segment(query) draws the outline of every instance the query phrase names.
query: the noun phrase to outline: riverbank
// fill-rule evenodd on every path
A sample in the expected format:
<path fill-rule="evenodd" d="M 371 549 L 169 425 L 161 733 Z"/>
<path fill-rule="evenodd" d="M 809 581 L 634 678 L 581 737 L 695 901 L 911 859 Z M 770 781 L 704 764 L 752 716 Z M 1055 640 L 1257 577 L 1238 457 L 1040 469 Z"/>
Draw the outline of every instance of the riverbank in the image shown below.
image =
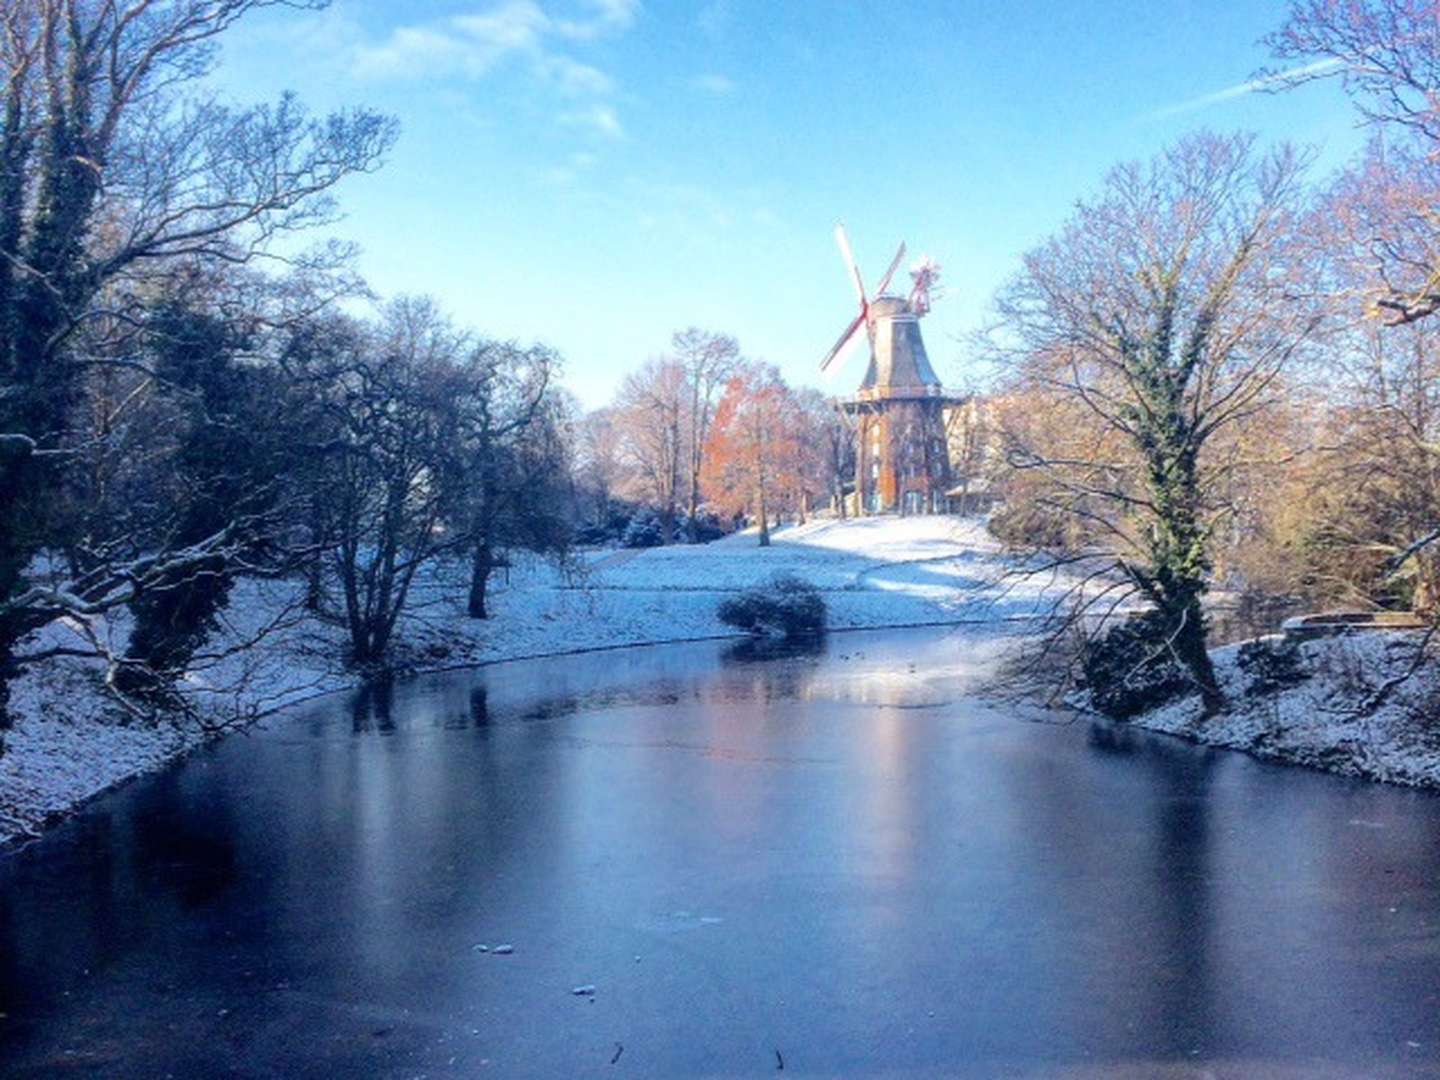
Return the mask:
<path fill-rule="evenodd" d="M 494 584 L 492 618 L 478 621 L 465 616 L 465 567 L 440 563 L 417 582 L 414 602 L 397 629 L 396 658 L 402 673 L 419 673 L 519 659 L 735 635 L 714 614 L 723 597 L 782 573 L 800 576 L 823 591 L 832 630 L 869 629 L 971 622 L 1026 624 L 1065 584 L 1050 576 L 1024 579 L 978 519 L 919 517 L 826 521 L 777 530 L 772 547 L 758 548 L 753 535 L 736 535 L 708 545 L 585 551 L 564 571 L 542 561 L 521 561 Z M 105 789 L 174 760 L 215 736 L 206 726 L 244 723 L 310 697 L 356 686 L 357 676 L 343 665 L 344 627 L 302 611 L 299 583 L 251 580 L 238 583 L 215 640 L 195 663 L 183 689 L 200 720 L 157 725 L 129 721 L 104 690 L 100 663 L 70 658 L 31 668 L 12 687 L 16 725 L 0 763 L 0 843 L 29 836 Z M 1370 633 L 1303 643 L 1297 682 L 1259 692 L 1239 662 L 1240 645 L 1217 649 L 1214 657 L 1231 709 L 1204 720 L 1197 699 L 1183 699 L 1134 719 L 1138 727 L 1267 758 L 1390 783 L 1440 788 L 1440 726 L 1431 720 L 1440 671 L 1430 662 L 1376 703 L 1377 690 L 1406 670 L 1417 639 L 1414 634 Z M 31 648 L 81 644 L 86 634 L 120 652 L 130 628 L 122 619 L 50 628 Z M 234 645 L 257 639 L 257 646 L 238 652 Z"/>
<path fill-rule="evenodd" d="M 1240 644 L 1211 651 L 1228 707 L 1222 715 L 1205 718 L 1197 694 L 1139 715 L 1131 722 L 1140 727 L 1264 758 L 1376 781 L 1417 787 L 1440 788 L 1440 720 L 1434 707 L 1440 690 L 1440 666 L 1433 657 L 1416 664 L 1416 652 L 1424 635 L 1418 632 L 1370 631 L 1300 642 L 1289 675 L 1278 681 L 1258 677 L 1253 664 L 1245 664 Z"/>
<path fill-rule="evenodd" d="M 759 548 L 752 533 L 735 535 L 707 545 L 584 552 L 565 572 L 543 561 L 522 561 L 495 582 L 492 618 L 476 621 L 465 616 L 465 574 L 463 566 L 440 563 L 416 583 L 414 602 L 397 629 L 396 660 L 407 674 L 596 649 L 731 636 L 714 612 L 723 597 L 781 573 L 799 575 L 824 592 L 830 627 L 839 630 L 1026 618 L 1045 604 L 1048 582 L 1007 580 L 1010 564 L 978 518 L 917 517 L 818 522 L 776 530 L 771 547 Z M 11 709 L 17 720 L 0 763 L 0 842 L 35 834 L 44 824 L 131 776 L 160 768 L 214 735 L 196 722 L 155 725 L 129 722 L 102 686 L 103 668 L 98 662 L 66 659 L 31 668 L 14 684 Z M 242 723 L 307 698 L 357 685 L 356 676 L 343 668 L 344 628 L 303 611 L 296 582 L 247 580 L 237 584 L 219 632 L 193 666 L 184 689 L 198 716 L 209 724 Z M 50 627 L 32 648 L 79 644 L 87 634 L 120 653 L 130 629 L 124 619 Z M 253 649 L 232 651 L 237 644 L 259 638 Z"/>

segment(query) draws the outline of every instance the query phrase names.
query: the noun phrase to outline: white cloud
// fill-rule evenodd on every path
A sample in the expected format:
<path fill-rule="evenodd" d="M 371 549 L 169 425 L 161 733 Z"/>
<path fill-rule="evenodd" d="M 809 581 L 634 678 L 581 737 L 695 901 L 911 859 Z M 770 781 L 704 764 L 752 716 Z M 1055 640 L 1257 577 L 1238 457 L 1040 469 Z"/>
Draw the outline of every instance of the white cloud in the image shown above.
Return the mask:
<path fill-rule="evenodd" d="M 614 81 L 607 74 L 592 66 L 582 63 L 562 54 L 546 54 L 537 59 L 536 70 L 565 94 L 572 96 L 607 96 L 615 91 Z"/>
<path fill-rule="evenodd" d="M 725 96 L 734 92 L 735 88 L 734 82 L 726 76 L 716 73 L 705 73 L 697 76 L 691 80 L 691 85 L 696 89 L 718 96 Z"/>
<path fill-rule="evenodd" d="M 607 34 L 628 29 L 636 20 L 641 6 L 639 0 L 589 0 L 588 5 L 592 16 L 587 19 L 556 20 L 553 25 L 562 36 L 576 40 L 587 40 Z"/>
<path fill-rule="evenodd" d="M 539 50 L 549 19 L 533 0 L 509 0 L 484 12 L 456 16 L 434 23 L 396 27 L 381 43 L 361 45 L 355 49 L 354 68 L 356 75 L 369 78 L 406 78 L 462 75 L 477 77 L 486 74 L 506 55 Z"/>
<path fill-rule="evenodd" d="M 1322 75 L 1342 67 L 1342 61 L 1331 58 L 1303 65 L 1233 85 L 1220 90 L 1157 109 L 1147 114 L 1147 118 L 1159 118 L 1192 112 L 1257 92 L 1280 87 L 1293 79 Z"/>
<path fill-rule="evenodd" d="M 512 55 L 527 58 L 541 75 L 554 81 L 563 89 L 572 93 L 609 94 L 614 88 L 609 76 L 554 49 L 556 41 L 584 42 L 629 29 L 639 12 L 638 0 L 588 0 L 585 17 L 563 19 L 552 16 L 535 0 L 503 0 L 487 8 L 426 23 L 395 27 L 381 42 L 357 44 L 353 50 L 353 70 L 357 76 L 369 78 L 430 78 L 460 75 L 475 78 L 486 74 Z"/>
<path fill-rule="evenodd" d="M 621 139 L 625 137 L 625 132 L 614 107 L 604 103 L 597 103 L 584 109 L 562 113 L 558 119 L 564 125 L 579 128 L 609 139 Z"/>
<path fill-rule="evenodd" d="M 585 151 L 578 151 L 569 155 L 565 164 L 551 166 L 540 171 L 539 176 L 542 182 L 550 186 L 570 188 L 574 187 L 586 171 L 593 167 L 598 159 L 596 155 Z"/>
<path fill-rule="evenodd" d="M 562 97 L 575 102 L 556 117 L 561 124 L 607 139 L 624 139 L 625 130 L 612 100 L 617 94 L 616 82 L 605 72 L 570 55 L 569 50 L 582 48 L 585 42 L 623 32 L 632 26 L 640 13 L 640 0 L 582 0 L 575 17 L 556 17 L 537 0 L 502 0 L 486 8 L 421 24 L 395 27 L 380 42 L 354 42 L 351 47 L 352 71 L 357 76 L 376 79 L 409 79 L 482 78 L 507 61 L 526 65 L 534 77 Z M 573 168 L 558 167 L 544 177 L 548 183 L 562 182 L 573 177 Z"/>

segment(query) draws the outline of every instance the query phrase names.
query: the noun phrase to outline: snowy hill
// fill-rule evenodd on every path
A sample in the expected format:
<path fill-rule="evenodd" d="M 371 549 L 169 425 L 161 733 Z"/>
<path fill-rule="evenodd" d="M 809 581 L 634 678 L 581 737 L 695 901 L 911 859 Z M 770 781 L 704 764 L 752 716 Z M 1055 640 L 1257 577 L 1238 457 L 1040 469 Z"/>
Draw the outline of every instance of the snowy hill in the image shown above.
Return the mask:
<path fill-rule="evenodd" d="M 779 574 L 794 574 L 829 592 L 870 592 L 892 601 L 897 617 L 925 615 L 931 619 L 981 598 L 983 590 L 1003 575 L 1008 566 L 1000 556 L 999 547 L 976 518 L 928 517 L 874 517 L 841 521 L 826 520 L 774 530 L 770 547 L 760 547 L 753 529 L 706 545 L 667 547 L 621 553 L 597 560 L 595 586 L 605 589 L 690 589 L 713 592 L 745 588 Z M 905 600 L 932 603 L 932 608 L 907 607 Z"/>

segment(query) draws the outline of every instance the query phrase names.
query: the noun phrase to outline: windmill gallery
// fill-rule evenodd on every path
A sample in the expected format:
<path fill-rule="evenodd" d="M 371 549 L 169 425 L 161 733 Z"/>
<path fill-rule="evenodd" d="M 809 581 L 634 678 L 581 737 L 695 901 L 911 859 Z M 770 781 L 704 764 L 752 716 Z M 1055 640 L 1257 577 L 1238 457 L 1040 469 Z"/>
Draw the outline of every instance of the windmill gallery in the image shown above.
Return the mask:
<path fill-rule="evenodd" d="M 952 465 L 951 438 L 975 420 L 972 399 L 947 393 L 929 362 L 918 321 L 928 313 L 941 266 L 923 255 L 910 270 L 912 286 L 906 296 L 887 291 L 907 249 L 902 242 L 872 295 L 867 292 L 843 224 L 836 225 L 835 236 L 859 304 L 859 312 L 821 362 L 821 373 L 834 377 L 863 334 L 869 345 L 869 362 L 857 392 L 836 400 L 836 408 L 850 421 L 855 447 L 854 484 L 846 499 L 854 513 L 942 513 L 977 494 L 973 482 L 958 477 Z"/>

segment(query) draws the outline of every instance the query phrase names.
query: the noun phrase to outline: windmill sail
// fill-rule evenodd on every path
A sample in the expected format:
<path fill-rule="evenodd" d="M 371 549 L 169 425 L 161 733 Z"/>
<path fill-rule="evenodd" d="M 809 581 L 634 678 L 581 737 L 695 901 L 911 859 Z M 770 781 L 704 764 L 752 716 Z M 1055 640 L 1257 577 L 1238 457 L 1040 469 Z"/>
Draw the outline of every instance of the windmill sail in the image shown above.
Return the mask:
<path fill-rule="evenodd" d="M 835 237 L 844 261 L 851 276 L 853 285 L 860 303 L 863 309 L 868 303 L 866 291 L 843 224 L 838 222 L 835 228 Z"/>
<path fill-rule="evenodd" d="M 826 355 L 819 366 L 822 374 L 829 376 L 838 371 L 844 356 L 859 339 L 866 322 L 866 316 L 863 311 L 846 329 Z"/>
<path fill-rule="evenodd" d="M 884 294 L 896 270 L 903 259 L 906 252 L 906 246 L 902 241 L 891 263 L 880 280 L 875 292 L 876 298 Z"/>

